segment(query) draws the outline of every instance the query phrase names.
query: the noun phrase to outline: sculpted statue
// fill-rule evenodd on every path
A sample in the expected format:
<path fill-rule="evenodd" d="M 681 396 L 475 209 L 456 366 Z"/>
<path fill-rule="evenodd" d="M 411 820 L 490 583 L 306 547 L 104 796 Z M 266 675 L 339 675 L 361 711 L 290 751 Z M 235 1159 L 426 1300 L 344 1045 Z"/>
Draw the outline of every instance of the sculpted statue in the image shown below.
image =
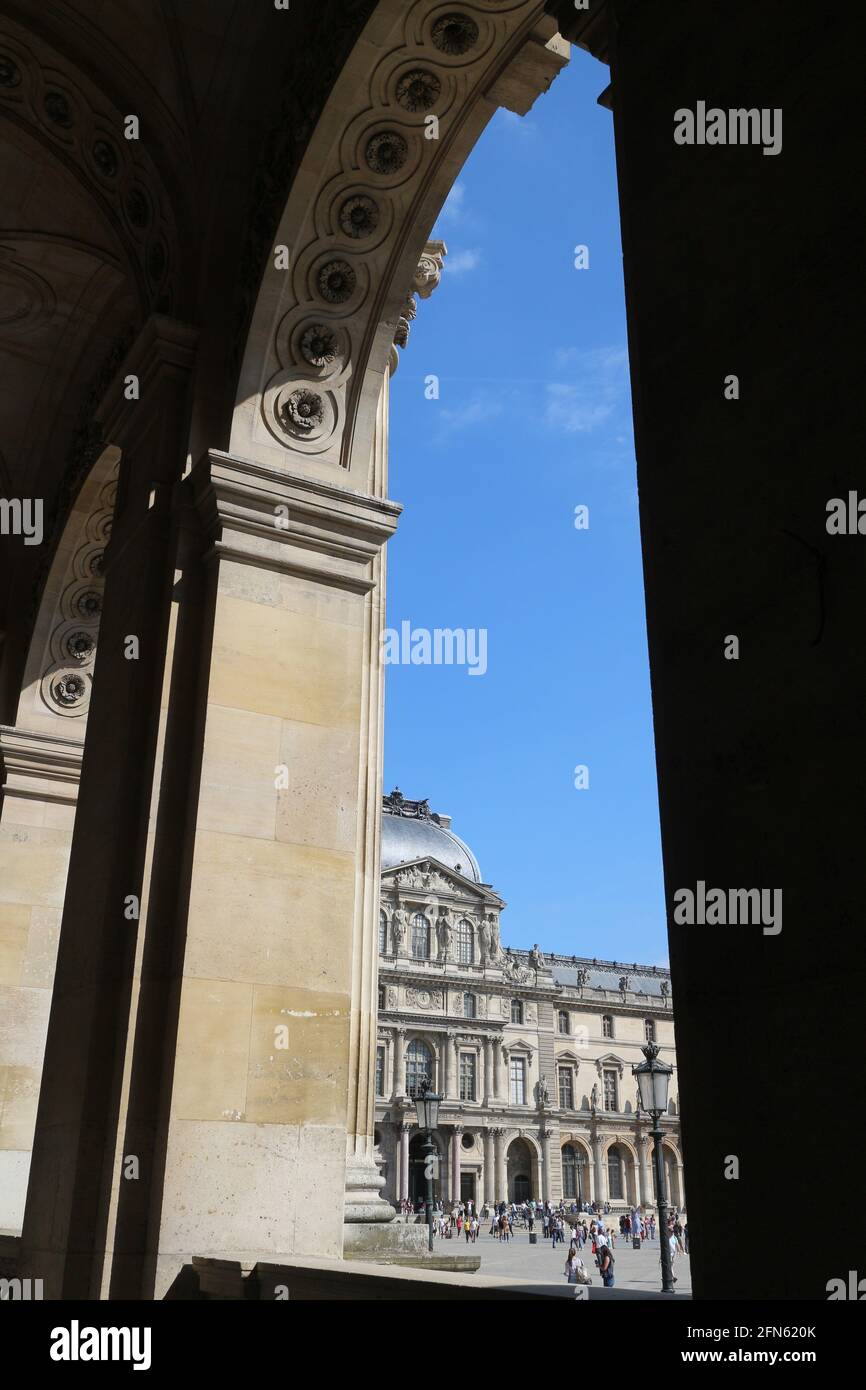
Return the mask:
<path fill-rule="evenodd" d="M 482 918 L 478 926 L 478 938 L 480 962 L 482 966 L 486 966 L 488 962 L 490 944 L 489 929 L 486 920 Z"/>
<path fill-rule="evenodd" d="M 628 975 L 624 975 L 619 978 L 619 988 L 621 992 L 625 993 L 630 989 L 631 985 L 630 977 Z"/>
<path fill-rule="evenodd" d="M 661 996 L 666 999 L 669 995 L 670 991 L 670 983 L 666 980 L 662 980 L 660 987 Z"/>
<path fill-rule="evenodd" d="M 597 1084 L 595 1082 L 592 1087 L 590 1099 L 590 1107 L 593 1114 L 597 1111 L 599 1093 Z"/>
<path fill-rule="evenodd" d="M 500 960 L 502 953 L 500 942 L 498 925 L 494 914 L 488 912 L 487 919 L 490 943 L 489 948 L 491 960 L 494 963 Z"/>
<path fill-rule="evenodd" d="M 436 928 L 439 947 L 439 960 L 447 961 L 450 957 L 453 933 L 446 907 L 440 907 L 439 916 L 436 924 Z"/>
<path fill-rule="evenodd" d="M 392 918 L 392 936 L 394 947 L 395 955 L 402 954 L 403 946 L 405 941 L 407 928 L 407 919 L 405 910 L 399 907 L 394 912 Z"/>
<path fill-rule="evenodd" d="M 542 1074 L 536 1087 L 537 1101 L 541 1108 L 547 1107 L 550 1102 L 549 1093 L 545 1075 Z"/>
<path fill-rule="evenodd" d="M 577 971 L 576 982 L 578 987 L 582 989 L 586 986 L 589 980 L 589 970 L 585 967 L 580 967 Z"/>
<path fill-rule="evenodd" d="M 538 943 L 535 943 L 529 955 L 529 964 L 535 970 L 536 974 L 545 967 L 545 958 L 539 947 Z"/>

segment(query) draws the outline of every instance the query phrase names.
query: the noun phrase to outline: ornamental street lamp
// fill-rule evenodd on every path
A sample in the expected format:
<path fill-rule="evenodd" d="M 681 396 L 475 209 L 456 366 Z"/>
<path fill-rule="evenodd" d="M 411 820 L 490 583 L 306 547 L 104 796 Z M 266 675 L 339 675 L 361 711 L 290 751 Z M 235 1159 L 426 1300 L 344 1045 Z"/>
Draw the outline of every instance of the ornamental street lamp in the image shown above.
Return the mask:
<path fill-rule="evenodd" d="M 631 1068 L 637 1080 L 641 1108 L 649 1114 L 654 1125 L 650 1132 L 654 1141 L 654 1159 L 659 1217 L 659 1227 L 662 1276 L 662 1292 L 674 1293 L 670 1245 L 668 1232 L 666 1195 L 662 1149 L 663 1131 L 661 1127 L 660 1116 L 667 1113 L 669 1085 L 673 1067 L 658 1060 L 659 1046 L 653 1042 L 649 1042 L 641 1048 L 647 1061 Z"/>
<path fill-rule="evenodd" d="M 426 1184 L 425 1204 L 428 1229 L 428 1248 L 432 1253 L 433 1247 L 433 1185 L 437 1151 L 431 1132 L 437 1127 L 439 1106 L 442 1097 L 431 1089 L 428 1077 L 424 1077 L 417 1089 L 414 1099 L 419 1130 L 425 1133 L 424 1154 L 424 1161 Z"/>

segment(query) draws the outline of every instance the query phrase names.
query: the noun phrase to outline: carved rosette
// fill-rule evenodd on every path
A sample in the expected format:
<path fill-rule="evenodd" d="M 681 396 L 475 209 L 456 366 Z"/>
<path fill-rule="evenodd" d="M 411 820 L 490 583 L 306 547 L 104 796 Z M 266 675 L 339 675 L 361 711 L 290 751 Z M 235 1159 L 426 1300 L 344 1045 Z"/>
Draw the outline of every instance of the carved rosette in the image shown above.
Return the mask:
<path fill-rule="evenodd" d="M 79 705 L 84 699 L 87 693 L 87 686 L 83 677 L 77 673 L 62 673 L 53 679 L 51 688 L 52 694 L 57 703 L 66 708 L 70 708 Z"/>
<path fill-rule="evenodd" d="M 315 367 L 324 368 L 332 366 L 339 356 L 339 344 L 337 334 L 327 324 L 315 323 L 305 329 L 300 339 L 299 351 L 304 360 Z"/>
<path fill-rule="evenodd" d="M 351 298 L 357 283 L 356 273 L 352 266 L 344 260 L 330 260 L 320 269 L 317 280 L 318 291 L 323 299 L 332 304 L 342 304 Z"/>
<path fill-rule="evenodd" d="M 70 659 L 79 662 L 85 662 L 91 659 L 95 652 L 95 634 L 81 630 L 73 630 L 66 635 L 63 640 L 63 650 Z"/>
<path fill-rule="evenodd" d="M 287 430 L 302 433 L 310 433 L 322 424 L 324 417 L 324 407 L 322 398 L 319 394 L 309 390 L 300 389 L 292 392 L 287 398 L 282 408 L 283 421 Z"/>
<path fill-rule="evenodd" d="M 374 199 L 366 195 L 355 195 L 344 202 L 340 208 L 339 217 L 340 227 L 346 235 L 354 239 L 363 239 L 371 235 L 376 229 L 379 223 L 379 208 Z"/>
<path fill-rule="evenodd" d="M 471 17 L 460 13 L 450 13 L 439 17 L 432 26 L 431 35 L 434 44 L 441 52 L 450 56 L 462 56 L 477 44 L 479 33 L 478 26 Z"/>
<path fill-rule="evenodd" d="M 422 69 L 412 69 L 398 81 L 395 91 L 396 100 L 404 109 L 413 113 L 431 111 L 441 95 L 442 87 L 441 81 L 435 73 Z"/>
<path fill-rule="evenodd" d="M 365 146 L 365 159 L 372 172 L 385 176 L 393 175 L 404 166 L 408 157 L 408 144 L 403 136 L 393 131 L 382 131 L 371 137 Z"/>

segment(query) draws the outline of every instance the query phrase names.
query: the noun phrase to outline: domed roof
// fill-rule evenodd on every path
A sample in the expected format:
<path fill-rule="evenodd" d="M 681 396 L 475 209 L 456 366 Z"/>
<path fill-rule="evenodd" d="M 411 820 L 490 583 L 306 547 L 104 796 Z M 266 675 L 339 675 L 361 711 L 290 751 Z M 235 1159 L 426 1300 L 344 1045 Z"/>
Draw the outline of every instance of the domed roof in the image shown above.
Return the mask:
<path fill-rule="evenodd" d="M 455 834 L 430 813 L 425 802 L 413 802 L 403 799 L 398 790 L 383 799 L 381 850 L 381 867 L 384 871 L 405 863 L 430 858 L 456 871 L 466 878 L 477 883 L 482 883 L 480 867 L 470 848 Z"/>

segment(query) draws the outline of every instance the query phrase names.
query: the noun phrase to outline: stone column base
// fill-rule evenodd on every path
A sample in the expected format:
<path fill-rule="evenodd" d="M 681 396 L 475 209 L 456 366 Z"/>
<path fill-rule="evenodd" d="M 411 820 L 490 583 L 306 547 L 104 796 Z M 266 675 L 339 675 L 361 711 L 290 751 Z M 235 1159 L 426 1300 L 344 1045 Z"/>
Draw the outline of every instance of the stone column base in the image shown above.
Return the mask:
<path fill-rule="evenodd" d="M 344 1258 L 377 1260 L 400 1256 L 425 1256 L 428 1245 L 428 1229 L 426 1224 L 399 1222 L 384 1224 L 379 1221 L 347 1223 L 344 1227 Z"/>
<path fill-rule="evenodd" d="M 385 1182 L 374 1159 L 356 1155 L 347 1162 L 344 1220 L 345 1241 L 348 1241 L 350 1228 L 358 1223 L 365 1224 L 376 1224 L 393 1222 L 396 1215 L 394 1207 L 380 1195 Z"/>

